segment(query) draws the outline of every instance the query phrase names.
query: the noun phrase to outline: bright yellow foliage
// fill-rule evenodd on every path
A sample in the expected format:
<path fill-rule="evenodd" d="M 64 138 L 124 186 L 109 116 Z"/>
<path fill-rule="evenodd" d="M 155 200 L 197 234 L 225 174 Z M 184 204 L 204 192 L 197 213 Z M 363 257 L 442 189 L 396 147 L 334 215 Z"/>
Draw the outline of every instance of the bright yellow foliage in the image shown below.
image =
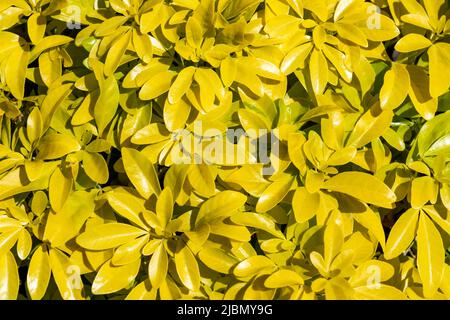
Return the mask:
<path fill-rule="evenodd" d="M 450 299 L 450 3 L 444 0 L 73 0 L 2 0 L 0 4 L 0 299 L 175 299 Z"/>

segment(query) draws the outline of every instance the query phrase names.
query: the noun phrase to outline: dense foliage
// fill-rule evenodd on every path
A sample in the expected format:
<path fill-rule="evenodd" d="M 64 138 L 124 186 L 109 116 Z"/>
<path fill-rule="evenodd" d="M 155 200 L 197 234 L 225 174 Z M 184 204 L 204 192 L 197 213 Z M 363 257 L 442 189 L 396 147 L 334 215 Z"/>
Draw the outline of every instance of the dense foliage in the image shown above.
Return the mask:
<path fill-rule="evenodd" d="M 0 299 L 17 299 L 441 299 L 450 298 L 450 5 L 444 0 L 4 0 L 0 1 Z"/>

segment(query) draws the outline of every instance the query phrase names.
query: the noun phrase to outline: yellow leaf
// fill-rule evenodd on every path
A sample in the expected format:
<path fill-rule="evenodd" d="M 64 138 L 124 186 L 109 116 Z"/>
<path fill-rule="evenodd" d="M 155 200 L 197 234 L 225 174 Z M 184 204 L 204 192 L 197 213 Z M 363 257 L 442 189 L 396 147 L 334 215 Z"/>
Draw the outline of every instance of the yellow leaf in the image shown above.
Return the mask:
<path fill-rule="evenodd" d="M 132 32 L 128 31 L 118 37 L 118 38 L 113 44 L 109 50 L 106 59 L 104 68 L 104 72 L 107 77 L 112 76 L 120 64 L 122 58 L 131 40 Z"/>
<path fill-rule="evenodd" d="M 162 18 L 162 5 L 158 4 L 153 7 L 153 10 L 145 12 L 140 17 L 140 29 L 143 34 L 154 31 L 163 21 Z"/>
<path fill-rule="evenodd" d="M 172 104 L 178 103 L 179 101 L 188 90 L 190 88 L 196 69 L 191 66 L 181 70 L 175 80 L 171 86 L 169 90 L 168 97 L 168 101 Z"/>
<path fill-rule="evenodd" d="M 401 105 L 406 98 L 408 94 L 410 83 L 409 75 L 404 65 L 394 63 L 389 71 L 385 73 L 383 85 L 380 91 L 380 105 L 383 110 L 392 110 L 396 108 Z"/>
<path fill-rule="evenodd" d="M 192 186 L 199 194 L 203 196 L 208 197 L 212 196 L 215 192 L 215 181 L 216 175 L 211 167 L 205 164 L 192 164 L 188 176 L 189 181 Z"/>
<path fill-rule="evenodd" d="M 28 18 L 27 23 L 27 28 L 30 40 L 31 40 L 33 44 L 36 44 L 40 42 L 44 36 L 46 28 L 47 23 L 46 18 L 43 14 L 39 13 L 34 13 Z"/>
<path fill-rule="evenodd" d="M 391 123 L 394 113 L 390 110 L 381 110 L 378 104 L 376 105 L 364 113 L 358 120 L 349 137 L 347 142 L 347 146 L 353 146 L 359 148 L 374 140 L 382 135 L 389 127 Z"/>
<path fill-rule="evenodd" d="M 287 75 L 293 72 L 298 68 L 304 68 L 307 58 L 314 46 L 309 42 L 301 45 L 296 47 L 286 54 L 282 62 L 280 69 L 285 75 Z"/>
<path fill-rule="evenodd" d="M 249 231 L 246 227 L 231 224 L 221 221 L 216 220 L 213 224 L 210 224 L 210 233 L 231 239 L 237 241 L 242 242 L 246 242 L 250 241 L 251 235 Z"/>
<path fill-rule="evenodd" d="M 270 129 L 270 125 L 265 117 L 255 111 L 246 109 L 239 109 L 238 114 L 240 122 L 242 126 L 251 138 L 257 138 L 263 133 Z"/>
<path fill-rule="evenodd" d="M 139 98 L 142 100 L 151 100 L 158 97 L 166 92 L 170 89 L 172 83 L 172 79 L 176 76 L 175 72 L 169 70 L 165 71 L 162 71 L 154 75 L 148 81 L 144 83 L 139 93 Z"/>
<path fill-rule="evenodd" d="M 335 23 L 336 30 L 339 36 L 356 44 L 363 47 L 367 47 L 368 45 L 367 39 L 364 33 L 357 27 L 351 24 L 347 23 Z"/>
<path fill-rule="evenodd" d="M 3 232 L 0 236 L 0 256 L 4 255 L 13 247 L 17 240 L 22 229 L 22 227 L 17 227 L 7 232 Z"/>
<path fill-rule="evenodd" d="M 263 230 L 271 234 L 276 237 L 280 238 L 284 238 L 283 233 L 279 229 L 273 219 L 267 215 L 261 213 L 244 212 L 235 214 L 231 217 L 231 221 L 236 224 Z"/>
<path fill-rule="evenodd" d="M 39 152 L 36 159 L 40 160 L 44 160 L 55 159 L 60 158 L 70 153 L 77 151 L 81 149 L 80 145 L 76 138 L 70 135 L 54 133 L 44 136 L 40 141 L 38 148 Z"/>
<path fill-rule="evenodd" d="M 441 6 L 445 3 L 445 0 L 425 0 L 423 1 L 425 9 L 428 15 L 430 22 L 431 25 L 435 28 L 437 27 L 438 21 L 440 17 L 439 14 Z"/>
<path fill-rule="evenodd" d="M 143 281 L 134 287 L 130 292 L 125 299 L 128 300 L 156 300 L 156 298 L 157 290 L 151 287 L 150 281 L 148 279 L 144 281 Z"/>
<path fill-rule="evenodd" d="M 119 101 L 119 89 L 118 84 L 114 76 L 111 76 L 101 83 L 100 88 L 100 94 L 95 104 L 94 109 L 94 115 L 95 121 L 97 125 L 99 133 L 102 134 L 115 115 L 118 107 Z"/>
<path fill-rule="evenodd" d="M 322 189 L 334 191 L 349 195 L 369 204 L 373 204 L 382 207 L 390 208 L 396 199 L 395 193 L 386 185 L 382 181 L 371 175 L 366 173 L 353 171 L 339 173 L 325 182 Z"/>
<path fill-rule="evenodd" d="M 229 57 L 223 60 L 222 61 L 220 67 L 220 72 L 221 78 L 225 86 L 228 87 L 235 81 L 237 73 L 237 64 L 234 58 Z"/>
<path fill-rule="evenodd" d="M 310 11 L 316 15 L 320 20 L 320 21 L 324 22 L 327 20 L 328 16 L 328 10 L 326 2 L 318 1 L 313 1 L 309 2 L 303 2 L 304 8 Z"/>
<path fill-rule="evenodd" d="M 250 90 L 254 94 L 260 97 L 264 95 L 264 89 L 263 84 L 259 77 L 256 75 L 256 71 L 250 66 L 238 60 L 237 67 L 236 76 L 234 80 L 235 81 L 241 84 Z"/>
<path fill-rule="evenodd" d="M 402 38 L 397 42 L 395 46 L 395 50 L 399 52 L 405 53 L 419 50 L 430 47 L 433 44 L 430 40 L 426 38 L 422 35 L 414 33 L 410 33 Z"/>
<path fill-rule="evenodd" d="M 145 200 L 138 196 L 132 193 L 126 189 L 121 188 L 117 188 L 106 194 L 106 198 L 111 207 L 120 215 L 128 220 L 144 229 L 148 228 L 141 218 L 140 214 L 146 210 L 144 204 Z"/>
<path fill-rule="evenodd" d="M 95 191 L 88 192 L 83 190 L 77 190 L 68 197 L 65 204 L 59 211 L 50 213 L 47 218 L 44 235 L 43 238 L 51 243 L 55 247 L 63 245 L 69 240 L 78 235 L 87 219 L 94 211 L 95 202 L 93 202 L 96 195 Z"/>
<path fill-rule="evenodd" d="M 417 261 L 418 269 L 423 286 L 424 296 L 430 298 L 435 294 L 440 286 L 445 264 L 445 252 L 442 239 L 440 233 L 425 213 L 420 213 L 419 224 L 417 234 Z"/>
<path fill-rule="evenodd" d="M 153 288 L 159 288 L 166 277 L 168 270 L 168 258 L 166 250 L 162 241 L 156 250 L 153 254 L 150 260 L 148 267 L 148 272 L 150 281 Z"/>
<path fill-rule="evenodd" d="M 6 83 L 8 86 L 12 94 L 16 99 L 21 100 L 24 98 L 25 82 L 26 73 L 30 55 L 28 51 L 19 46 L 10 52 L 4 71 Z"/>
<path fill-rule="evenodd" d="M 341 77 L 347 82 L 351 82 L 352 78 L 352 71 L 351 69 L 347 67 L 346 62 L 347 58 L 343 53 L 329 45 L 324 45 L 322 49 L 325 56 L 333 65 L 336 69 Z"/>
<path fill-rule="evenodd" d="M 384 251 L 386 243 L 385 235 L 381 219 L 379 213 L 374 211 L 367 205 L 364 212 L 356 213 L 351 216 L 359 223 L 373 233 L 373 234 L 380 243 Z"/>
<path fill-rule="evenodd" d="M 270 184 L 264 191 L 259 198 L 255 208 L 257 212 L 264 212 L 268 211 L 274 207 L 282 201 L 289 191 L 294 180 L 293 176 L 287 175 L 282 178 Z"/>
<path fill-rule="evenodd" d="M 149 35 L 141 33 L 138 29 L 133 29 L 132 40 L 134 48 L 136 52 L 140 59 L 146 63 L 150 62 L 152 58 L 152 43 Z"/>
<path fill-rule="evenodd" d="M 164 228 L 166 227 L 172 218 L 173 211 L 174 201 L 171 189 L 169 188 L 164 188 L 164 189 L 160 194 L 158 197 L 156 204 L 156 214 L 160 223 L 160 225 Z"/>
<path fill-rule="evenodd" d="M 432 178 L 428 176 L 424 176 L 413 179 L 411 186 L 411 191 L 410 195 L 411 199 L 411 207 L 415 209 L 419 209 L 423 206 L 428 202 L 435 204 L 437 200 L 439 187 L 439 183 Z"/>
<path fill-rule="evenodd" d="M 133 281 L 138 273 L 141 263 L 140 259 L 125 265 L 117 266 L 112 265 L 111 261 L 107 261 L 98 271 L 94 280 L 92 284 L 92 293 L 98 295 L 102 295 L 112 293 L 120 290 L 129 286 Z"/>
<path fill-rule="evenodd" d="M 373 288 L 365 286 L 354 288 L 354 299 L 359 300 L 406 300 L 407 298 L 405 294 L 395 287 L 383 284 L 379 284 L 378 286 Z"/>
<path fill-rule="evenodd" d="M 401 215 L 391 230 L 386 244 L 386 249 L 384 255 L 388 260 L 392 259 L 396 257 L 405 251 L 410 245 L 414 239 L 416 234 L 416 230 L 418 222 L 419 216 L 419 212 L 414 209 L 409 209 Z"/>
<path fill-rule="evenodd" d="M 103 250 L 117 247 L 123 244 L 133 240 L 147 233 L 141 229 L 128 224 L 118 223 L 108 223 L 102 225 L 96 226 L 89 229 L 78 236 L 76 240 L 79 245 L 90 250 Z"/>
<path fill-rule="evenodd" d="M 264 285 L 268 288 L 280 288 L 288 286 L 300 285 L 304 283 L 304 282 L 300 275 L 297 273 L 291 270 L 286 269 L 282 269 L 277 271 L 272 274 L 265 280 Z"/>
<path fill-rule="evenodd" d="M 332 263 L 336 256 L 341 252 L 344 242 L 344 236 L 342 226 L 338 225 L 338 221 L 330 221 L 327 225 L 325 229 L 324 236 L 324 266 L 325 270 L 329 270 Z"/>
<path fill-rule="evenodd" d="M 41 114 L 38 108 L 34 108 L 30 114 L 29 115 L 27 121 L 27 136 L 31 144 L 32 144 L 41 137 L 43 130 L 43 122 Z"/>
<path fill-rule="evenodd" d="M 122 148 L 122 157 L 124 165 L 125 170 L 130 180 L 136 188 L 141 195 L 143 197 L 147 199 L 153 194 L 159 195 L 161 191 L 156 171 L 152 163 L 143 154 L 138 151 L 134 149 L 126 148 Z"/>
<path fill-rule="evenodd" d="M 198 68 L 193 76 L 195 80 L 199 86 L 200 94 L 200 100 L 201 106 L 203 110 L 209 110 L 213 108 L 215 97 L 220 91 L 221 87 L 221 83 L 216 73 L 209 69 L 203 68 Z"/>
<path fill-rule="evenodd" d="M 190 17 L 187 22 L 186 25 L 186 38 L 187 42 L 191 47 L 196 48 L 200 48 L 202 44 L 203 40 L 203 31 L 202 27 L 198 21 L 195 17 Z"/>
<path fill-rule="evenodd" d="M 73 265 L 69 259 L 64 253 L 57 249 L 50 249 L 49 255 L 49 259 L 53 277 L 56 283 L 58 288 L 61 295 L 64 300 L 82 300 L 83 298 L 82 294 L 83 284 L 79 273 L 77 267 L 74 268 Z"/>
<path fill-rule="evenodd" d="M 311 55 L 309 63 L 309 68 L 311 81 L 314 92 L 317 95 L 321 95 L 323 92 L 328 82 L 328 64 L 326 59 L 323 54 L 320 50 L 314 49 Z"/>
<path fill-rule="evenodd" d="M 67 36 L 61 35 L 52 35 L 50 36 L 44 37 L 32 50 L 30 54 L 29 61 L 29 63 L 31 63 L 38 58 L 41 53 L 48 49 L 60 46 L 68 43 L 72 41 L 73 41 L 73 39 Z"/>
<path fill-rule="evenodd" d="M 435 206 L 427 205 L 429 206 L 425 206 L 422 208 L 434 222 L 448 234 L 450 234 L 450 221 L 443 218 L 440 213 L 441 212 L 437 211 Z"/>
<path fill-rule="evenodd" d="M 51 271 L 49 257 L 48 253 L 44 246 L 40 245 L 35 251 L 30 261 L 27 277 L 27 288 L 30 295 L 33 300 L 40 300 L 44 295 L 47 289 L 51 275 Z"/>
<path fill-rule="evenodd" d="M 32 246 L 32 239 L 28 231 L 24 229 L 20 232 L 17 243 L 17 252 L 18 256 L 21 260 L 25 260 L 28 256 L 31 250 Z"/>
<path fill-rule="evenodd" d="M 141 145 L 142 144 L 152 144 L 167 140 L 170 138 L 170 132 L 166 128 L 164 124 L 158 123 L 152 123 L 137 131 L 131 139 L 132 143 Z"/>
<path fill-rule="evenodd" d="M 72 190 L 73 184 L 73 180 L 69 172 L 58 167 L 53 173 L 50 178 L 49 185 L 49 197 L 50 203 L 54 211 L 59 211 L 63 207 L 66 200 Z"/>
<path fill-rule="evenodd" d="M 221 192 L 204 202 L 201 206 L 196 219 L 196 226 L 199 226 L 201 223 L 211 221 L 222 217 L 224 218 L 232 215 L 246 203 L 247 197 L 241 193 L 235 191 L 228 190 Z"/>
<path fill-rule="evenodd" d="M 141 237 L 126 243 L 118 247 L 114 252 L 114 254 L 111 260 L 112 265 L 116 266 L 120 266 L 131 263 L 141 258 L 141 251 L 148 241 L 149 237 L 147 236 L 143 236 Z"/>
<path fill-rule="evenodd" d="M 364 20 L 366 27 L 362 29 L 366 36 L 368 40 L 377 41 L 386 41 L 394 38 L 399 35 L 400 31 L 395 24 L 389 17 L 377 12 L 376 8 L 372 12 L 368 18 Z"/>
<path fill-rule="evenodd" d="M 83 167 L 87 175 L 94 181 L 100 184 L 105 184 L 108 180 L 109 176 L 108 167 L 104 157 L 97 153 L 83 152 Z"/>
<path fill-rule="evenodd" d="M 48 91 L 44 99 L 40 108 L 41 113 L 44 125 L 43 131 L 47 130 L 50 125 L 53 116 L 56 110 L 71 92 L 72 84 L 68 83 L 69 84 L 64 84 L 53 89 Z"/>
<path fill-rule="evenodd" d="M 247 164 L 249 165 L 244 165 L 233 173 L 226 177 L 225 181 L 237 184 L 241 186 L 245 189 L 245 191 L 254 196 L 260 196 L 262 192 L 266 189 L 269 183 L 262 175 L 262 166 L 255 164 Z"/>
<path fill-rule="evenodd" d="M 320 196 L 318 192 L 312 193 L 308 192 L 305 187 L 298 187 L 295 192 L 292 201 L 292 205 L 295 216 L 296 221 L 300 223 L 305 222 L 312 218 L 316 213 L 319 208 L 320 202 Z"/>
<path fill-rule="evenodd" d="M 18 268 L 14 256 L 10 251 L 0 255 L 0 300 L 13 300 L 17 299 L 19 288 L 20 281 L 19 277 Z"/>
<path fill-rule="evenodd" d="M 215 248 L 203 248 L 198 254 L 199 259 L 209 268 L 220 273 L 226 274 L 230 274 L 233 268 L 239 261 L 238 259 L 227 252 L 221 249 Z"/>
<path fill-rule="evenodd" d="M 265 269 L 274 269 L 275 267 L 274 263 L 268 258 L 265 256 L 257 255 L 248 258 L 242 261 L 233 268 L 233 274 L 237 277 L 243 278 L 253 276 Z"/>
<path fill-rule="evenodd" d="M 95 36 L 100 37 L 104 37 L 109 35 L 113 33 L 128 20 L 128 17 L 120 15 L 118 16 L 114 16 L 104 21 L 99 25 L 98 26 L 95 31 Z"/>
<path fill-rule="evenodd" d="M 176 103 L 172 104 L 167 100 L 164 107 L 164 112 L 163 116 L 164 118 L 164 122 L 168 130 L 172 132 L 178 130 L 183 129 L 187 122 L 191 111 L 191 107 L 189 103 L 187 103 L 185 99 L 181 99 Z"/>
<path fill-rule="evenodd" d="M 410 81 L 410 86 L 408 94 L 414 106 L 417 111 L 425 120 L 429 120 L 433 118 L 437 110 L 438 104 L 437 98 L 433 98 L 430 94 L 431 91 L 429 77 L 424 69 L 420 67 L 413 65 L 408 65 L 407 69 L 409 73 Z"/>
<path fill-rule="evenodd" d="M 181 241 L 179 241 L 177 250 L 174 257 L 176 269 L 179 276 L 183 284 L 190 290 L 194 291 L 198 291 L 200 286 L 200 273 L 197 261 L 192 252 L 190 248 Z"/>
<path fill-rule="evenodd" d="M 443 75 L 450 73 L 450 44 L 442 42 L 440 42 L 431 46 L 428 51 L 429 61 L 430 85 L 430 91 L 431 97 L 436 98 L 448 92 L 450 85 L 450 78 Z"/>

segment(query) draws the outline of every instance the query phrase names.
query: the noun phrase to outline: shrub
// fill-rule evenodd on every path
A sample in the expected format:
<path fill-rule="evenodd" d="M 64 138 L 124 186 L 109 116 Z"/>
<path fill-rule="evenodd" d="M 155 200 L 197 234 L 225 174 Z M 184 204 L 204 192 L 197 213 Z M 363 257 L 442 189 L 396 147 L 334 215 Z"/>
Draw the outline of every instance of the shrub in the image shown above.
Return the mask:
<path fill-rule="evenodd" d="M 186 299 L 450 299 L 450 76 L 450 5 L 446 0 L 171 0 L 1 0 L 0 9 L 0 299 Z"/>

